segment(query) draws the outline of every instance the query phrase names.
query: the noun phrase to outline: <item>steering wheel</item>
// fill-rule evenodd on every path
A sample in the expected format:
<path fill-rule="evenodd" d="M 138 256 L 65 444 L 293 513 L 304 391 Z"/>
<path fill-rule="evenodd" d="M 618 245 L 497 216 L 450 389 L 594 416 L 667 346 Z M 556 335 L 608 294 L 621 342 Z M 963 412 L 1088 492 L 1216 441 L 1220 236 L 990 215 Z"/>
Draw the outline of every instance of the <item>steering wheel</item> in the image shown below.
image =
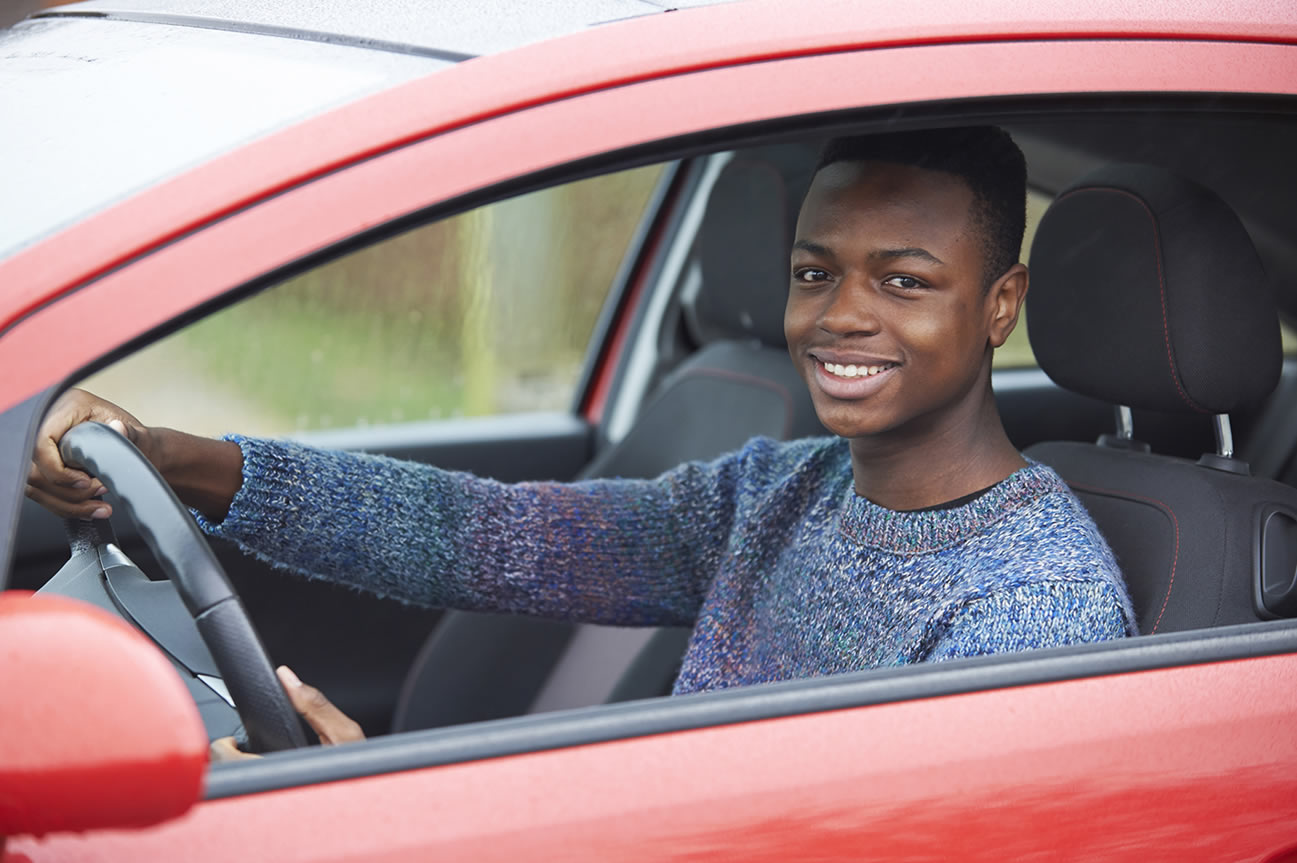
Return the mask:
<path fill-rule="evenodd" d="M 60 441 L 60 452 L 66 465 L 82 469 L 111 487 L 173 585 L 208 648 L 243 723 L 251 752 L 270 752 L 308 745 L 296 712 L 286 696 L 254 628 L 225 573 L 194 520 L 153 466 L 128 439 L 101 423 L 84 423 L 69 430 Z M 69 524 L 69 535 L 76 536 L 76 530 Z"/>

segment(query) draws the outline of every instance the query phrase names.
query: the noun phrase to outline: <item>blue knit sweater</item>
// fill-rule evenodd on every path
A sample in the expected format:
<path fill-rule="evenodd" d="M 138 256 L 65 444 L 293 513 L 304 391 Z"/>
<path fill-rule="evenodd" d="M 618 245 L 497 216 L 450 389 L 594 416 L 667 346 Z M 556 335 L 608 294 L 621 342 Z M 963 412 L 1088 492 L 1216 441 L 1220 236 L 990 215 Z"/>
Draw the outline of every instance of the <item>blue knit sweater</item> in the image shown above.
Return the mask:
<path fill-rule="evenodd" d="M 1120 637 L 1134 630 L 1133 613 L 1112 555 L 1082 506 L 1052 469 L 1032 463 L 971 502 L 950 509 L 910 513 L 887 510 L 855 494 L 848 446 L 838 438 L 778 443 L 761 438 L 714 462 L 686 464 L 656 479 L 506 484 L 392 459 L 233 436 L 244 452 L 244 483 L 223 523 L 202 526 L 279 567 L 414 603 L 622 625 L 694 625 L 694 631 L 675 690 L 684 692 Z"/>

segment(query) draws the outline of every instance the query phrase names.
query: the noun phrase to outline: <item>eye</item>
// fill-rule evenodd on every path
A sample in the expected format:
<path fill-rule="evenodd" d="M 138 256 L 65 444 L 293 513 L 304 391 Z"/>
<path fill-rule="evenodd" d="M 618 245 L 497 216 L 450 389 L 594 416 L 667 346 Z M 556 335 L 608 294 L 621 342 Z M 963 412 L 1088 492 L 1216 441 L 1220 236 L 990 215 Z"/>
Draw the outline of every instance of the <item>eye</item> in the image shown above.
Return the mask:
<path fill-rule="evenodd" d="M 887 277 L 883 281 L 884 284 L 906 291 L 922 290 L 928 287 L 926 283 L 914 277 L 908 275 L 898 274 Z"/>
<path fill-rule="evenodd" d="M 814 283 L 826 281 L 831 278 L 830 274 L 825 270 L 814 267 L 802 267 L 794 269 L 792 274 L 795 281 L 806 283 Z"/>

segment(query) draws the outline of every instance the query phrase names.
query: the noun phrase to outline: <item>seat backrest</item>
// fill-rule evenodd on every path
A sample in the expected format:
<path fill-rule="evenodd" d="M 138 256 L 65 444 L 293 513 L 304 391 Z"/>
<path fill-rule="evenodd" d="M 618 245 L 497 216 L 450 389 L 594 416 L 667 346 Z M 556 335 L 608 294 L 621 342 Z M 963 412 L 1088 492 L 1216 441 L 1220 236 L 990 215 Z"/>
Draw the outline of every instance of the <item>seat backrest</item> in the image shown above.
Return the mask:
<path fill-rule="evenodd" d="M 823 434 L 807 389 L 786 354 L 782 323 L 788 279 L 788 259 L 798 206 L 809 182 L 814 152 L 790 145 L 732 159 L 721 170 L 710 194 L 698 240 L 699 291 L 683 308 L 690 337 L 701 346 L 662 380 L 622 439 L 605 449 L 585 470 L 584 477 L 653 477 L 686 461 L 710 459 L 736 449 L 756 435 L 785 439 Z M 443 618 L 414 664 L 397 705 L 394 730 L 437 726 L 513 714 L 573 707 L 657 694 L 673 680 L 675 666 L 688 638 L 688 630 L 630 630 L 450 611 Z"/>
<path fill-rule="evenodd" d="M 1277 314 L 1257 253 L 1239 219 L 1217 194 L 1158 167 L 1117 164 L 1090 174 L 1061 193 L 1041 221 L 1031 251 L 1031 286 L 1027 311 L 1028 334 L 1040 366 L 1059 386 L 1124 407 L 1173 412 L 1187 423 L 1217 422 L 1223 447 L 1228 448 L 1228 412 L 1263 400 L 1278 380 L 1282 359 Z M 1054 442 L 1032 446 L 1027 454 L 1054 467 L 1082 499 L 1114 551 L 1130 590 L 1142 634 L 1256 621 L 1282 612 L 1285 577 L 1290 586 L 1297 548 L 1297 490 L 1252 475 L 1243 461 L 1211 453 L 1196 461 L 1155 455 L 1134 440 L 1105 435 L 1095 444 Z"/>
<path fill-rule="evenodd" d="M 802 189 L 789 190 L 785 169 L 771 160 L 739 155 L 724 165 L 711 191 L 698 240 L 697 258 L 701 273 L 701 288 L 683 310 L 689 334 L 701 347 L 667 375 L 644 405 L 626 436 L 600 454 L 587 469 L 585 476 L 653 477 L 685 461 L 708 459 L 736 449 L 756 435 L 785 439 L 827 434 L 816 417 L 808 390 L 789 359 L 783 335 L 783 311 L 788 283 L 788 254 L 795 225 L 791 199 L 800 200 Z"/>

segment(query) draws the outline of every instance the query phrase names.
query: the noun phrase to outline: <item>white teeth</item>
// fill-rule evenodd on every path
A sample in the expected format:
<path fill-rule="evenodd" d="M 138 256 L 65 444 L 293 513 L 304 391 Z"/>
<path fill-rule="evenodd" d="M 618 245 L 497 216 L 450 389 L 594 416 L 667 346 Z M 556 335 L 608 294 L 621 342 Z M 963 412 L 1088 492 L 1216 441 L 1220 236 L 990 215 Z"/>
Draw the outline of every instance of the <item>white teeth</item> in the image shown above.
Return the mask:
<path fill-rule="evenodd" d="M 836 376 L 850 378 L 876 375 L 890 367 L 885 365 L 869 366 L 850 364 L 844 365 L 825 362 L 824 367 L 828 372 Z"/>

